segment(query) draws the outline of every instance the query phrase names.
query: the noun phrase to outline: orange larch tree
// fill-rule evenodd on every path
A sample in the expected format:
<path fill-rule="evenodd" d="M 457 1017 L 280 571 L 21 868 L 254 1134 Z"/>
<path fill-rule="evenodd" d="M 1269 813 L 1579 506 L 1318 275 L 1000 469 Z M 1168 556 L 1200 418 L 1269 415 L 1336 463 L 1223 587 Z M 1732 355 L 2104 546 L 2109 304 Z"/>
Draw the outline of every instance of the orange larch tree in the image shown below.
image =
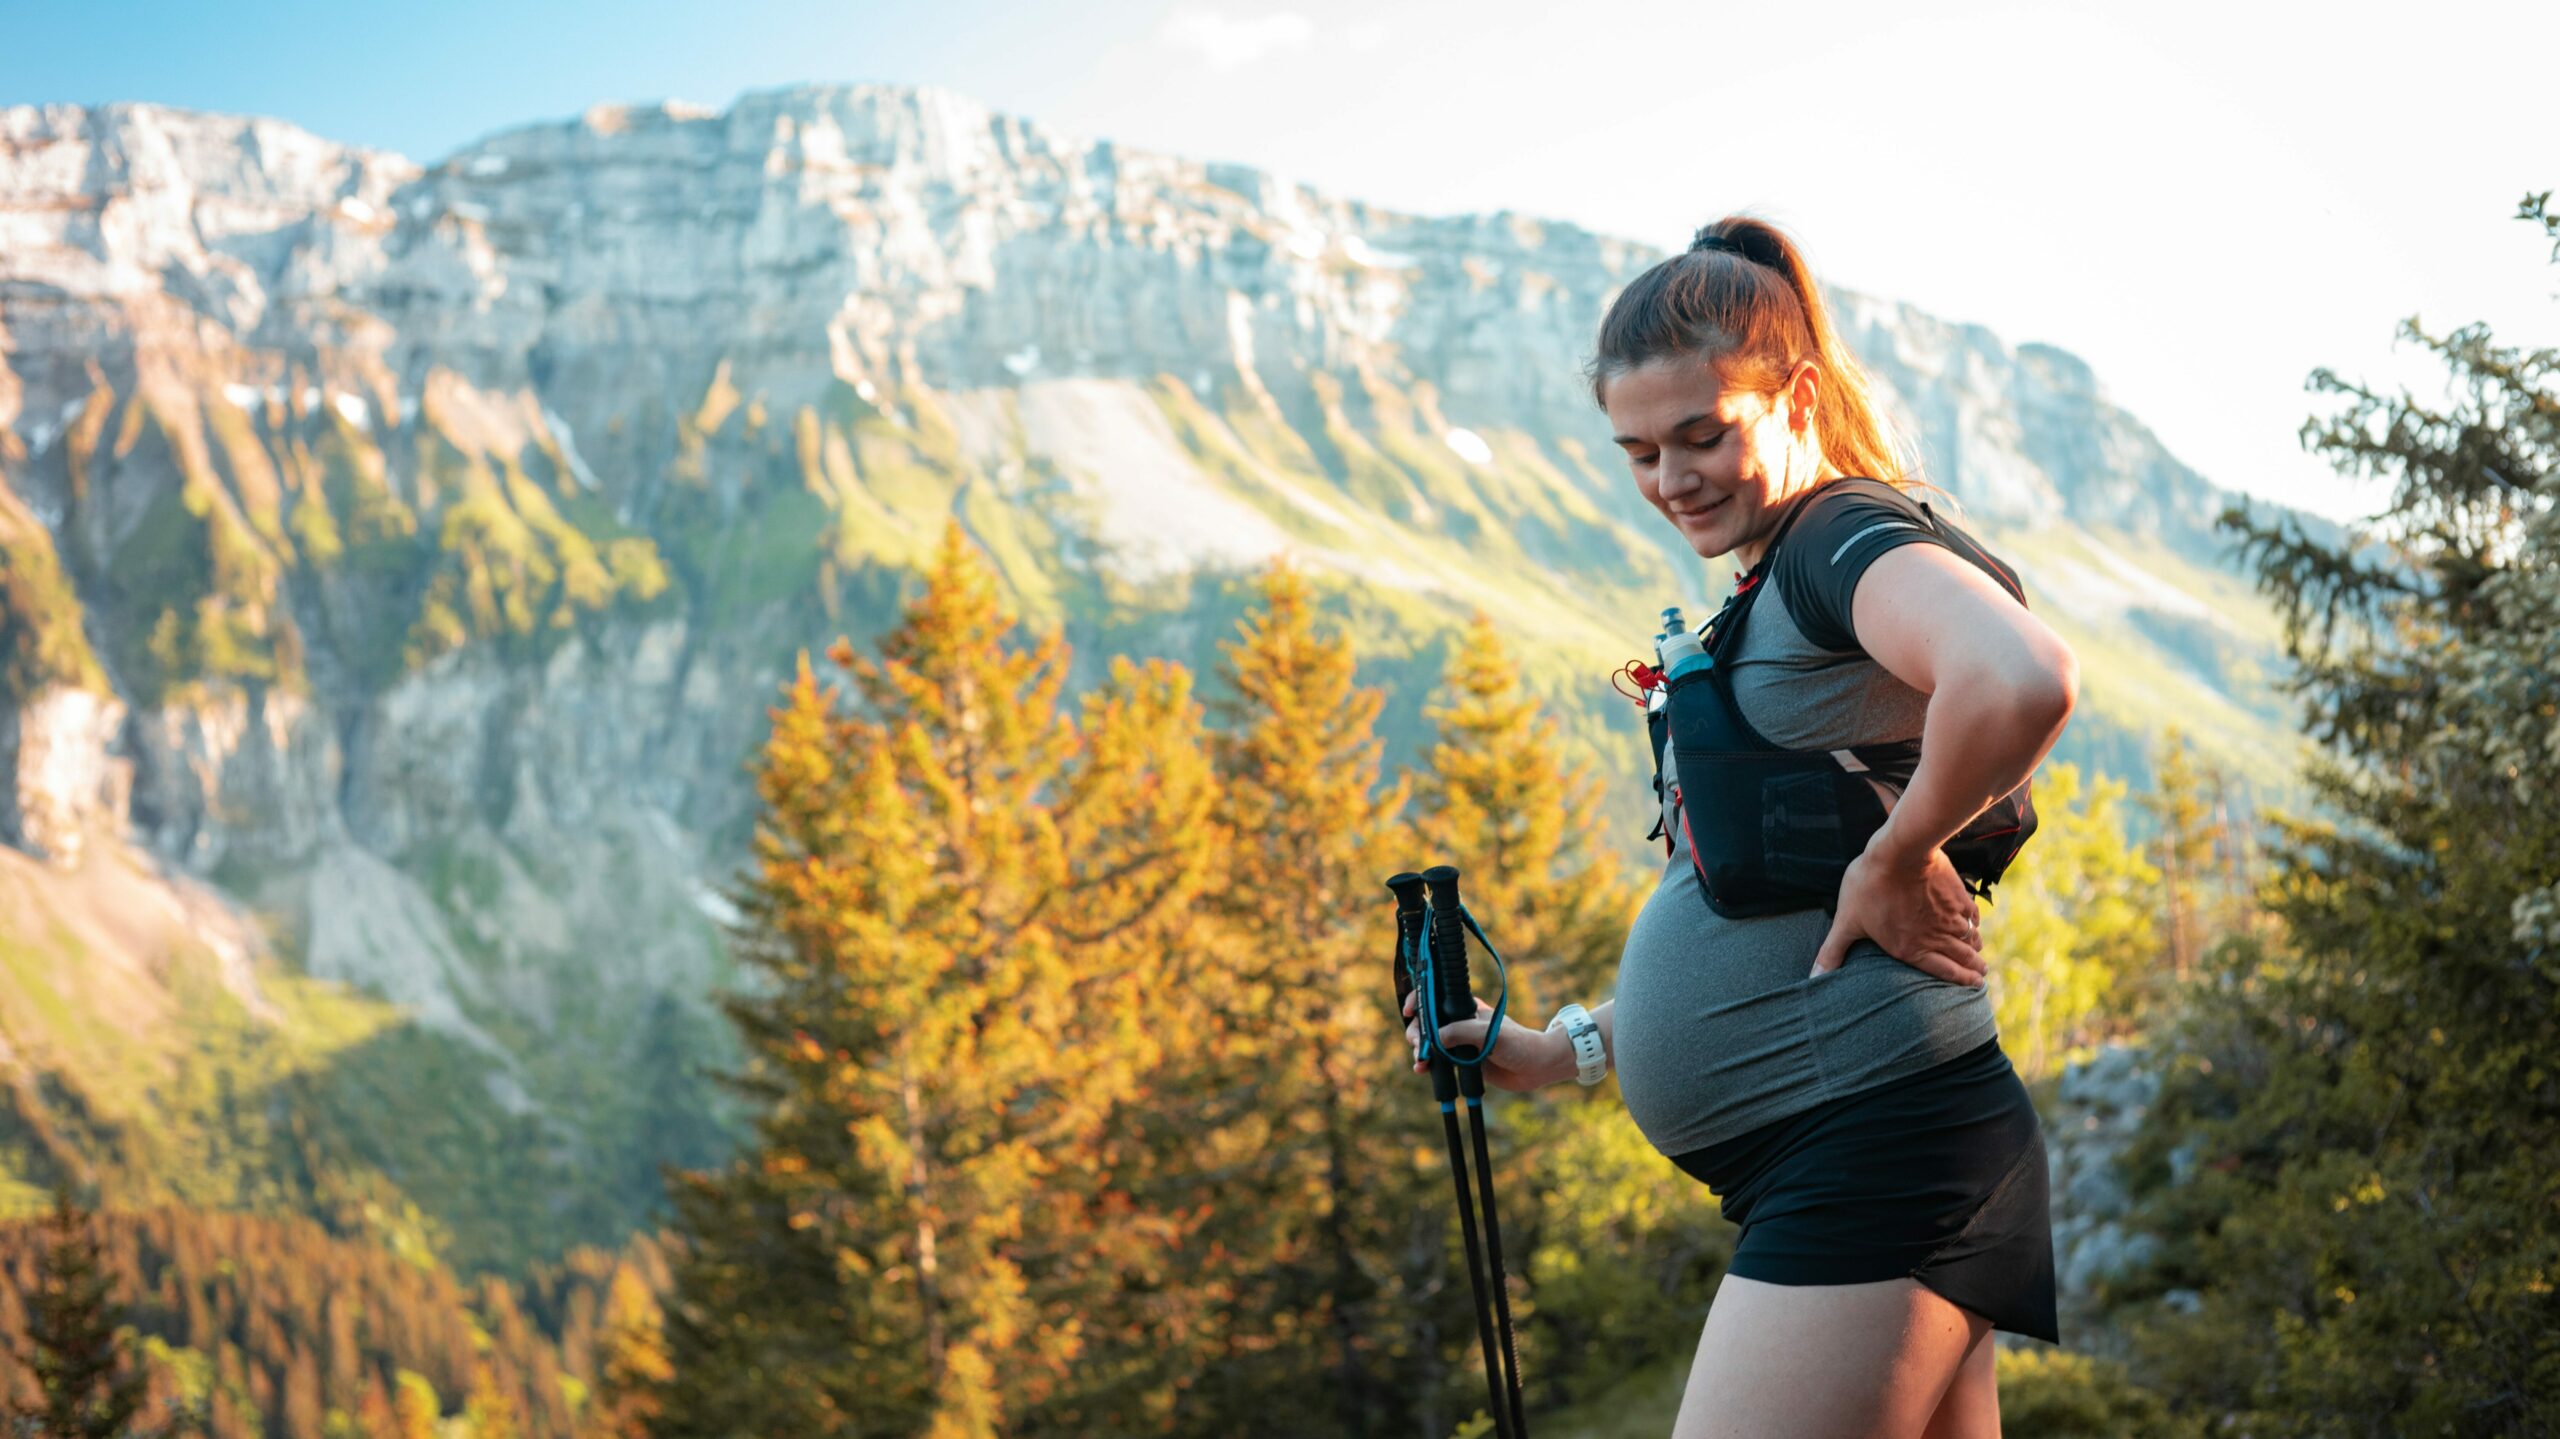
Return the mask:
<path fill-rule="evenodd" d="M 1095 1404 L 1094 1387 L 1128 1383 L 1127 1367 L 1091 1364 L 1098 1346 L 1127 1345 L 1119 1298 L 1146 1220 L 1113 1184 L 1113 1138 L 1158 1055 L 1146 966 L 1206 865 L 1207 772 L 1180 672 L 1122 664 L 1075 721 L 1059 704 L 1068 652 L 1054 633 L 1019 643 L 990 573 L 954 526 L 902 621 L 870 659 L 840 641 L 829 656 L 861 701 L 849 706 L 804 663 L 780 708 L 757 775 L 764 806 L 739 953 L 760 983 L 728 1004 L 751 1057 L 739 1088 L 761 1108 L 749 1152 L 724 1172 L 691 1178 L 678 1198 L 688 1242 L 668 1323 L 675 1369 L 657 1434 L 916 1434 L 948 1439 L 1037 1432 Z"/>
<path fill-rule="evenodd" d="M 1604 830 L 1599 780 L 1589 769 L 1568 764 L 1558 730 L 1521 683 L 1516 665 L 1492 620 L 1479 612 L 1449 657 L 1438 702 L 1424 708 L 1437 733 L 1417 775 L 1414 825 L 1424 857 L 1460 866 L 1469 906 L 1513 967 L 1513 1014 L 1531 1023 L 1568 999 L 1596 1005 L 1605 995 L 1639 896 L 1626 884 L 1618 850 Z"/>
<path fill-rule="evenodd" d="M 1199 1124 L 1194 1161 L 1217 1180 L 1212 1209 L 1193 1238 L 1201 1280 L 1225 1295 L 1192 1398 L 1195 1422 L 1262 1412 L 1283 1396 L 1305 1396 L 1291 1420 L 1301 1434 L 1371 1434 L 1406 1429 L 1399 1362 L 1412 1330 L 1397 1291 L 1388 1238 L 1416 1204 L 1416 1172 L 1385 1108 L 1384 1087 L 1404 1077 L 1388 957 L 1392 949 L 1391 904 L 1379 881 L 1397 864 L 1391 839 L 1406 789 L 1380 787 L 1379 692 L 1358 685 L 1349 639 L 1320 631 L 1309 582 L 1285 567 L 1262 577 L 1259 605 L 1224 649 L 1225 726 L 1215 738 L 1232 857 L 1206 908 L 1214 919 L 1190 1089 Z"/>

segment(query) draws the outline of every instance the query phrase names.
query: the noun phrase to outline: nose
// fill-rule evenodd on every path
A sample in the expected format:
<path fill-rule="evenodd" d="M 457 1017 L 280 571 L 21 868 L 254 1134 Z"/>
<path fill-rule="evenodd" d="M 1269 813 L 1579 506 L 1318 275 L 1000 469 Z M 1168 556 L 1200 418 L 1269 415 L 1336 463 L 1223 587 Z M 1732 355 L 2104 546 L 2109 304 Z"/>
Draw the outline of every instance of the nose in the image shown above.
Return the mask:
<path fill-rule="evenodd" d="M 1690 450 L 1665 447 L 1661 452 L 1657 473 L 1657 490 L 1664 501 L 1674 501 L 1695 493 L 1704 487 L 1704 481 L 1695 468 L 1697 456 Z"/>

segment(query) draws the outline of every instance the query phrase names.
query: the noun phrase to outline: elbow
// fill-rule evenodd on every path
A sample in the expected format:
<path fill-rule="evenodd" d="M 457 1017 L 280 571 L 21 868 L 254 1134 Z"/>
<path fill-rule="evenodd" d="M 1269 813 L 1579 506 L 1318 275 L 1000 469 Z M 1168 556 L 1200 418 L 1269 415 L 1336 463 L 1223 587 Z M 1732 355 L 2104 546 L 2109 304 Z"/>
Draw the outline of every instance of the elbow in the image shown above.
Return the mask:
<path fill-rule="evenodd" d="M 2015 689 L 2021 709 L 2035 718 L 2047 732 L 2058 736 L 2076 706 L 2079 690 L 2079 669 L 2076 656 L 2068 646 L 2055 637 L 2048 645 L 2040 646 L 2031 663 L 2022 669 Z"/>
<path fill-rule="evenodd" d="M 2031 732 L 2050 741 L 2058 736 L 2078 703 L 2080 684 L 2079 660 L 2065 641 L 2041 625 L 2029 623 L 1961 649 L 1932 678 L 1929 694 L 1962 708 L 1970 724 L 1984 724 L 2022 737 Z"/>
<path fill-rule="evenodd" d="M 2050 741 L 2060 733 L 2077 704 L 2080 674 L 2075 654 L 2058 638 L 2048 634 L 2032 637 L 1988 661 L 1972 680 L 1987 695 L 1997 695 L 1996 707 L 2021 733 L 2032 732 Z"/>

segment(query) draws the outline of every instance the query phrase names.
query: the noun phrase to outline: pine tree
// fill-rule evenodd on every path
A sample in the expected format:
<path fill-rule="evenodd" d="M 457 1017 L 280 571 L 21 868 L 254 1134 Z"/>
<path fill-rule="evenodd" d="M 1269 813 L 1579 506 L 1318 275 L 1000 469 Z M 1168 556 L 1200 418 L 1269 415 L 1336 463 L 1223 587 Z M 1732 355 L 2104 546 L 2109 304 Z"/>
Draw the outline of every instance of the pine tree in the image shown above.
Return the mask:
<path fill-rule="evenodd" d="M 363 1351 L 358 1339 L 359 1307 L 353 1297 L 342 1291 L 330 1295 L 324 1302 L 323 1312 L 326 1364 L 325 1400 L 329 1409 L 351 1411 L 359 1404 L 363 1390 Z"/>
<path fill-rule="evenodd" d="M 1196 1132 L 1168 1150 L 1162 1124 L 1182 1111 L 1165 1094 L 1171 1056 L 1192 1044 L 1193 988 L 1207 963 L 1194 904 L 1222 857 L 1216 814 L 1220 796 L 1189 674 L 1175 665 L 1114 660 L 1108 684 L 1085 699 L 1081 715 L 1082 757 L 1063 795 L 1059 820 L 1075 862 L 1064 932 L 1074 945 L 1086 1009 L 1118 1027 L 1090 1058 L 1112 1056 L 1108 1084 L 1127 1089 L 1119 1109 L 1081 1145 L 1056 1147 L 1063 1168 L 1050 1181 L 1060 1192 L 1084 1196 L 1078 1220 L 1025 1235 L 1051 1248 L 1046 1267 L 1081 1270 L 1089 1281 L 1054 1304 L 1053 1322 L 1078 1325 L 1083 1335 L 1075 1382 L 1009 1432 L 1068 1435 L 1158 1432 L 1175 1421 L 1179 1390 L 1198 1374 L 1182 1338 L 1215 1293 L 1172 1263 L 1203 1194 Z"/>
<path fill-rule="evenodd" d="M 1623 878 L 1619 847 L 1604 828 L 1599 781 L 1586 769 L 1567 765 L 1555 726 L 1527 693 L 1498 628 L 1479 612 L 1452 648 L 1436 700 L 1423 711 L 1437 730 L 1415 779 L 1412 864 L 1446 862 L 1458 865 L 1470 913 L 1479 917 L 1505 961 L 1510 1023 L 1534 1026 L 1567 999 L 1596 1005 L 1612 988 L 1615 966 L 1642 895 Z M 1503 1218 L 1513 1282 L 1536 1282 L 1537 1305 L 1518 1304 L 1521 1351 L 1563 1360 L 1637 1306 L 1622 1292 L 1606 1301 L 1613 1316 L 1549 1310 L 1538 1262 L 1549 1236 L 1576 1228 L 1575 1210 L 1595 1203 L 1588 1175 L 1609 1171 L 1634 1133 L 1610 1090 L 1564 1087 L 1527 1102 L 1504 1101 L 1489 1110 L 1501 1129 Z M 1447 1432 L 1450 1404 L 1462 1416 L 1483 1404 L 1480 1359 L 1474 1354 L 1470 1295 L 1457 1277 L 1464 1262 L 1448 1195 L 1435 1194 L 1407 1217 L 1402 1278 L 1406 1292 L 1439 1298 L 1409 1305 L 1418 1351 L 1408 1363 L 1431 1433 Z M 1447 1184 L 1443 1140 L 1419 1081 L 1407 1077 L 1395 1114 L 1410 1127 L 1404 1143 L 1431 1158 L 1426 1181 Z M 1611 1267 L 1608 1258 L 1583 1251 L 1544 1267 L 1561 1275 Z M 1491 992 L 1495 978 L 1479 957 L 1474 963 L 1480 989 Z"/>
<path fill-rule="evenodd" d="M 365 1384 L 355 1414 L 356 1431 L 364 1439 L 405 1439 L 393 1401 L 378 1376 L 372 1376 Z"/>
<path fill-rule="evenodd" d="M 147 1378 L 132 1358 L 119 1327 L 94 1217 L 76 1204 L 67 1188 L 57 1187 L 46 1229 L 46 1245 L 36 1287 L 27 1300 L 29 1352 L 17 1358 L 36 1378 L 41 1397 L 36 1406 L 17 1409 L 14 1418 L 55 1439 L 119 1439 L 128 1432 L 145 1396 Z"/>
<path fill-rule="evenodd" d="M 292 1350 L 286 1373 L 282 1414 L 285 1439 L 322 1439 L 323 1408 L 318 1363 L 307 1346 L 297 1343 Z"/>
<path fill-rule="evenodd" d="M 469 1439 L 523 1439 L 523 1421 L 514 1399 L 498 1381 L 489 1365 L 477 1366 L 462 1416 L 462 1429 Z"/>
<path fill-rule="evenodd" d="M 2077 766 L 2051 762 L 2037 776 L 2038 833 L 2001 882 L 1983 920 L 1984 950 L 1991 957 L 1990 984 L 2002 1044 L 2023 1076 L 2036 1079 L 2080 1056 L 2109 1032 L 2127 1029 L 2159 949 L 2154 897 L 2162 878 L 2128 837 L 2119 814 L 2127 786 L 2101 778 L 2085 787 Z"/>
<path fill-rule="evenodd" d="M 2552 1161 L 2560 1146 L 2560 670 L 2560 351 L 2505 348 L 2480 325 L 2438 336 L 2410 321 L 2402 333 L 2446 363 L 2452 382 L 2441 404 L 2314 375 L 2341 408 L 2305 427 L 2308 441 L 2344 468 L 2391 481 L 2389 507 L 2341 543 L 2289 521 L 2230 517 L 2286 620 L 2298 689 L 2325 754 L 2311 781 L 2336 818 L 2287 820 L 2265 891 L 2284 924 L 2282 943 L 2227 945 L 2135 1158 L 2157 1180 L 2148 1218 L 2165 1245 L 2155 1285 L 2195 1291 L 2190 1316 L 2157 1324 L 2145 1349 L 2151 1376 L 2233 1432 L 2301 1434 L 2519 1434 L 2560 1432 L 2560 1211 L 2553 1206 Z M 2560 220 L 2535 196 L 2523 213 L 2560 241 Z"/>
<path fill-rule="evenodd" d="M 1514 1013 L 1532 1023 L 1569 998 L 1596 1004 L 1612 974 L 1640 897 L 1623 881 L 1618 849 L 1604 830 L 1598 780 L 1587 768 L 1568 766 L 1555 726 L 1523 690 L 1516 665 L 1491 619 L 1478 612 L 1450 655 L 1438 702 L 1424 709 L 1437 734 L 1417 777 L 1414 825 L 1424 856 L 1461 867 L 1470 910 L 1483 918 L 1507 962 L 1520 968 L 1513 980 Z"/>
<path fill-rule="evenodd" d="M 2187 736 L 2173 728 L 2164 736 L 2158 751 L 2154 786 L 2143 802 L 2157 826 L 2151 849 L 2159 880 L 2163 932 L 2171 982 L 2182 983 L 2192 973 L 2207 932 L 2217 878 L 2214 857 L 2225 838 L 2205 773 L 2201 772 Z"/>
<path fill-rule="evenodd" d="M 213 1439 L 257 1439 L 261 1432 L 258 1422 L 250 1411 L 226 1390 L 218 1390 L 210 1402 L 210 1429 Z M 429 1439 L 433 1439 L 433 1430 L 424 1431 Z"/>
<path fill-rule="evenodd" d="M 657 1434 L 919 1434 L 956 1439 L 1065 1424 L 1125 1372 L 1086 1373 L 1090 1345 L 1119 1333 L 1122 1263 L 1138 1220 L 1112 1186 L 1112 1142 L 1160 1042 L 1144 1024 L 1153 938 L 1174 921 L 1205 865 L 1206 768 L 1181 753 L 1186 684 L 1169 668 L 1122 665 L 1086 707 L 1088 733 L 1059 708 L 1068 654 L 1054 633 L 1019 646 L 992 579 L 955 525 L 876 661 L 839 642 L 829 656 L 863 701 L 850 713 L 804 662 L 775 721 L 757 776 L 764 807 L 741 953 L 762 983 L 726 1006 L 754 1060 L 739 1088 L 762 1108 L 751 1152 L 725 1172 L 691 1179 L 677 1197 L 688 1237 L 668 1326 L 674 1368 Z M 1170 817 L 1186 814 L 1191 835 L 1169 834 Z"/>
<path fill-rule="evenodd" d="M 403 1369 L 398 1375 L 393 1405 L 398 1439 L 437 1439 L 441 1414 L 440 1400 L 432 1384 L 418 1373 Z"/>
<path fill-rule="evenodd" d="M 661 1308 L 636 1270 L 626 1264 L 615 1266 L 603 1312 L 599 1382 L 579 1431 L 584 1439 L 645 1439 L 661 1407 L 660 1394 L 672 1375 Z"/>
<path fill-rule="evenodd" d="M 2216 765 L 2206 771 L 2205 787 L 2210 804 L 2224 910 L 2215 927 L 2220 931 L 2248 938 L 2264 937 L 2265 913 L 2255 902 L 2260 860 L 2259 819 L 2243 788 L 2228 771 Z"/>
<path fill-rule="evenodd" d="M 1194 1417 L 1264 1413 L 1287 1395 L 1301 1433 L 1387 1433 L 1404 1396 L 1395 1371 L 1407 1329 L 1392 1286 L 1392 1242 L 1416 1204 L 1413 1169 L 1382 1108 L 1382 1084 L 1406 1077 L 1388 960 L 1394 930 L 1381 880 L 1394 867 L 1386 840 L 1406 787 L 1380 790 L 1379 693 L 1358 686 L 1350 642 L 1319 631 L 1307 580 L 1277 567 L 1262 579 L 1259 608 L 1223 648 L 1230 699 L 1215 746 L 1235 848 L 1228 883 L 1209 897 L 1218 922 L 1215 972 L 1206 977 L 1198 1049 L 1216 1068 L 1198 1080 L 1218 1093 L 1200 1147 L 1218 1159 L 1215 1209 L 1194 1236 L 1199 1275 L 1234 1294 L 1193 1394 Z"/>

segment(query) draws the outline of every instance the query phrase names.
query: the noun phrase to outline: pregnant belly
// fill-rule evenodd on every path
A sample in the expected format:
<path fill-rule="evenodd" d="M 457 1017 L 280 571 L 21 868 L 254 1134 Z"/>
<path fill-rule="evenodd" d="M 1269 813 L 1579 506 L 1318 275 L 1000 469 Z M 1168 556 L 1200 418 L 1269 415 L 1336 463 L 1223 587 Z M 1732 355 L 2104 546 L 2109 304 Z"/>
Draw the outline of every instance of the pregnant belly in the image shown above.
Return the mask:
<path fill-rule="evenodd" d="M 1896 960 L 1868 941 L 1856 943 L 1840 969 L 1816 978 L 1807 974 L 1830 921 L 1821 911 L 1740 921 L 1723 920 L 1706 908 L 1683 861 L 1660 885 L 1633 927 L 1619 970 L 1612 1034 L 1622 1094 L 1639 1128 L 1665 1153 L 1681 1153 L 1892 1074 L 1905 1073 L 1978 1044 L 1991 1033 L 1984 991 L 1935 979 Z"/>
<path fill-rule="evenodd" d="M 1830 984 L 1839 974 L 1809 980 L 1808 972 L 1829 922 L 1820 911 L 1742 920 L 1722 919 L 1706 906 L 1684 856 L 1676 856 L 1630 931 L 1618 974 L 1613 1037 L 1622 1093 L 1640 1129 L 1656 1141 L 1688 1131 L 1707 1108 L 1785 1089 L 1812 1066 L 1801 991 L 1809 984 Z"/>

